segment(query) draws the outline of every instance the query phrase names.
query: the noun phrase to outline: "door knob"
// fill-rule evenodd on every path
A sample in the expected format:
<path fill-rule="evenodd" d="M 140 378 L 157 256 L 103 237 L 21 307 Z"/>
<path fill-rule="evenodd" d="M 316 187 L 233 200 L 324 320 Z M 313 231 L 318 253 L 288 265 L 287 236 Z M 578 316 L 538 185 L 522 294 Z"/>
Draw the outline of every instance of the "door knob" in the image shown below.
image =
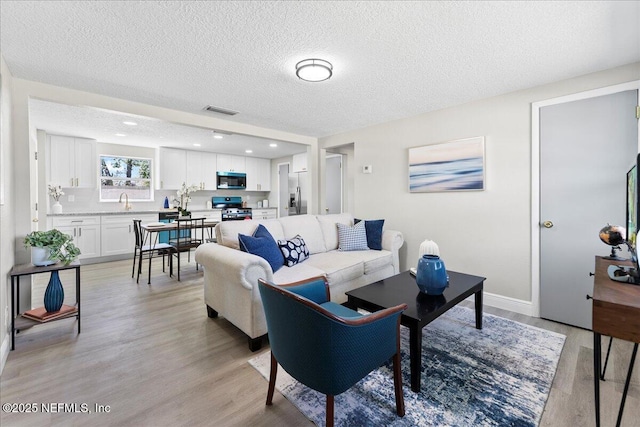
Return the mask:
<path fill-rule="evenodd" d="M 547 220 L 542 223 L 542 225 L 546 228 L 552 228 L 554 224 L 553 223 L 552 221 Z"/>

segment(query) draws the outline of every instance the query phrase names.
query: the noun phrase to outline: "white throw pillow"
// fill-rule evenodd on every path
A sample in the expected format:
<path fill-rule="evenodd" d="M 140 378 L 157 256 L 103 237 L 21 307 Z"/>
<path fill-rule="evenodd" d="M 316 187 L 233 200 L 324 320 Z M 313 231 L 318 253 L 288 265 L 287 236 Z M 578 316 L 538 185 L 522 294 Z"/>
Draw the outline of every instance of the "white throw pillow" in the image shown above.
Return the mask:
<path fill-rule="evenodd" d="M 338 223 L 336 224 L 338 228 L 339 246 L 339 251 L 347 251 L 368 250 L 366 231 L 364 221 L 362 221 L 353 226 L 350 226 Z"/>

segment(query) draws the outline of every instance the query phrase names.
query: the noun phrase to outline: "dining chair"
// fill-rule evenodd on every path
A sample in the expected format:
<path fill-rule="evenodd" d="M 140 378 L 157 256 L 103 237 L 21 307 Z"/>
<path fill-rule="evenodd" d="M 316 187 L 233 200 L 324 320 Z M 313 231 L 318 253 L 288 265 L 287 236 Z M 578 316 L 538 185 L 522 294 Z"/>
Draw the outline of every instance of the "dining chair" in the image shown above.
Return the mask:
<path fill-rule="evenodd" d="M 173 246 L 166 243 L 146 242 L 146 237 L 141 227 L 141 220 L 137 219 L 133 220 L 134 225 L 135 243 L 132 273 L 132 279 L 134 275 L 136 263 L 138 264 L 136 283 L 139 283 L 139 277 L 141 273 L 142 261 L 146 254 L 149 259 L 148 278 L 148 284 L 150 284 L 151 266 L 151 258 L 162 256 L 163 259 L 162 264 L 164 273 L 165 269 L 165 256 L 169 254 L 169 262 L 171 262 L 170 253 L 174 250 Z"/>
<path fill-rule="evenodd" d="M 325 277 L 317 277 L 286 285 L 276 285 L 263 279 L 257 280 L 265 314 L 271 351 L 271 365 L 266 405 L 272 405 L 278 364 L 291 376 L 304 385 L 326 395 L 326 426 L 334 426 L 334 396 L 342 393 L 391 358 L 393 362 L 393 369 L 396 412 L 401 418 L 405 413 L 402 386 L 400 351 L 400 318 L 407 305 L 403 304 L 365 315 L 330 301 L 329 287 Z"/>
<path fill-rule="evenodd" d="M 190 262 L 190 257 L 191 249 L 197 248 L 201 244 L 204 242 L 204 217 L 200 218 L 180 218 L 175 220 L 176 229 L 170 232 L 169 243 L 173 248 L 172 256 L 176 256 L 177 262 L 177 271 L 178 281 L 180 281 L 180 272 L 181 254 L 186 251 L 188 255 L 188 262 Z M 196 270 L 198 270 L 198 264 L 196 261 Z M 198 230 L 200 230 L 200 234 L 198 234 Z"/>

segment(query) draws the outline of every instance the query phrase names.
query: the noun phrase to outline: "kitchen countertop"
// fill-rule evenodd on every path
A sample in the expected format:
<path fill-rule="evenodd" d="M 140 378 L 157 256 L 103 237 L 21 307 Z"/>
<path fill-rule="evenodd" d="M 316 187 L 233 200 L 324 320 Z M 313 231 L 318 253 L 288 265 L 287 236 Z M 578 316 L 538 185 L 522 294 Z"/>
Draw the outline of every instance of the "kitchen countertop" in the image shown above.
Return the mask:
<path fill-rule="evenodd" d="M 120 215 L 129 215 L 152 214 L 157 214 L 161 212 L 177 212 L 177 209 L 158 209 L 156 210 L 151 210 L 109 211 L 104 211 L 98 212 L 94 211 L 90 212 L 65 212 L 58 214 L 48 213 L 46 217 L 55 217 L 78 216 L 97 216 Z M 217 210 L 221 209 L 191 209 L 191 212 L 205 212 Z"/>

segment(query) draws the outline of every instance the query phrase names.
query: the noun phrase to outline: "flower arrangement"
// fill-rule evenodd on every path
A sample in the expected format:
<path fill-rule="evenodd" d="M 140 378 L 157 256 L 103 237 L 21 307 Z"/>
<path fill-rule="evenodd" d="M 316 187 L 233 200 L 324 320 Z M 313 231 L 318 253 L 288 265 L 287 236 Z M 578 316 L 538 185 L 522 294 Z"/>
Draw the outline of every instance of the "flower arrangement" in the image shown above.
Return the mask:
<path fill-rule="evenodd" d="M 191 200 L 191 193 L 199 190 L 199 187 L 195 185 L 187 186 L 184 181 L 181 187 L 177 192 L 176 196 L 173 200 L 174 203 L 178 203 L 178 210 L 182 216 L 186 216 L 191 215 L 187 208 L 188 204 Z"/>
<path fill-rule="evenodd" d="M 62 190 L 62 188 L 59 184 L 58 186 L 49 184 L 48 187 L 48 192 L 51 197 L 57 202 L 58 202 L 61 196 L 65 194 Z"/>

